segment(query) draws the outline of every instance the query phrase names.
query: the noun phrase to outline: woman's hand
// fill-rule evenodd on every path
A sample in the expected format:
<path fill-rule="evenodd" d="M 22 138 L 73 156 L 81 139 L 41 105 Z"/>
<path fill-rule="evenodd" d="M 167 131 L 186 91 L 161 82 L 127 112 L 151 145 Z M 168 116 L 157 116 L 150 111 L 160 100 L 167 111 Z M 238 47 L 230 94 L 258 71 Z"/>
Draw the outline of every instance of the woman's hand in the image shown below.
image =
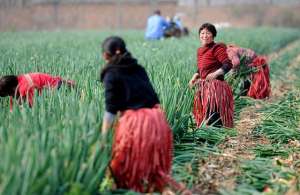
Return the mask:
<path fill-rule="evenodd" d="M 107 133 L 112 126 L 115 119 L 115 117 L 116 115 L 106 111 L 105 112 L 103 116 L 103 119 L 101 131 L 102 135 L 105 136 L 107 135 Z"/>
<path fill-rule="evenodd" d="M 216 71 L 207 75 L 206 80 L 210 81 L 213 80 L 222 75 L 224 75 L 224 72 L 222 68 L 221 68 Z"/>
<path fill-rule="evenodd" d="M 108 131 L 111 127 L 113 125 L 109 122 L 105 120 L 103 120 L 102 125 L 101 132 L 102 136 L 106 136 L 108 132 Z"/>
<path fill-rule="evenodd" d="M 71 80 L 64 80 L 63 78 L 62 82 L 68 86 L 70 88 L 74 88 L 76 84 L 75 85 L 75 81 Z"/>
<path fill-rule="evenodd" d="M 195 73 L 192 78 L 189 82 L 189 87 L 191 88 L 195 85 L 196 81 L 200 78 L 200 74 L 199 73 Z"/>

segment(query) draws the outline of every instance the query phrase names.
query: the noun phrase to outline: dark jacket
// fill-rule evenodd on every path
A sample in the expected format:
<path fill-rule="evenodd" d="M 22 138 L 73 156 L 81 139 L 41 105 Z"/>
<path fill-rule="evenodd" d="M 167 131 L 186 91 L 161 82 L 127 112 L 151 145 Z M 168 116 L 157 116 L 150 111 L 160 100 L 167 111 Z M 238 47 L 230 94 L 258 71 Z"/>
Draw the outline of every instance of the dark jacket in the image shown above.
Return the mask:
<path fill-rule="evenodd" d="M 114 114 L 119 111 L 123 111 L 128 109 L 151 108 L 156 104 L 160 103 L 157 96 L 151 84 L 147 74 L 144 68 L 137 64 L 137 60 L 131 57 L 130 53 L 126 52 L 122 57 L 111 64 L 107 64 L 104 68 L 101 73 L 101 80 L 104 84 L 105 92 L 105 101 L 106 111 Z"/>

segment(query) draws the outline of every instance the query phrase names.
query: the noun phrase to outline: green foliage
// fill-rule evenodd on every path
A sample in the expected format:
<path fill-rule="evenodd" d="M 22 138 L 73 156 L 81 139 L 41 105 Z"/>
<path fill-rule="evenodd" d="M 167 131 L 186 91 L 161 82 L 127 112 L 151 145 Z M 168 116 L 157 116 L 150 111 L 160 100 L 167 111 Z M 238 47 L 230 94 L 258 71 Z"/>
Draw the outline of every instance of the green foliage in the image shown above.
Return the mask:
<path fill-rule="evenodd" d="M 278 145 L 272 144 L 274 145 L 257 145 L 254 149 L 254 151 L 257 157 L 267 157 L 280 156 L 282 157 L 287 158 L 289 154 L 291 151 L 286 148 L 283 148 L 282 145 Z"/>
<path fill-rule="evenodd" d="M 27 105 L 14 107 L 13 111 L 9 113 L 8 98 L 1 98 L 0 103 L 1 110 L 0 115 L 1 122 L 0 129 L 0 194 L 97 194 L 110 159 L 110 150 L 111 141 L 106 144 L 100 142 L 99 128 L 101 124 L 103 109 L 103 88 L 99 81 L 99 72 L 104 63 L 101 57 L 101 49 L 100 44 L 105 37 L 114 34 L 121 35 L 126 41 L 130 51 L 146 69 L 154 85 L 175 135 L 176 140 L 183 148 L 176 147 L 174 162 L 174 174 L 177 179 L 187 181 L 191 187 L 193 180 L 193 175 L 184 168 L 188 162 L 194 171 L 198 159 L 212 152 L 216 152 L 214 147 L 228 136 L 235 136 L 235 130 L 204 128 L 198 129 L 191 133 L 191 112 L 194 92 L 187 87 L 190 78 L 196 70 L 196 49 L 200 46 L 198 37 L 194 32 L 191 37 L 178 40 L 174 39 L 152 42 L 144 41 L 141 31 L 107 32 L 68 32 L 28 32 L 0 33 L 0 48 L 1 56 L 0 61 L 1 75 L 10 74 L 18 74 L 30 72 L 44 72 L 75 80 L 78 86 L 75 90 L 69 91 L 63 87 L 58 91 L 44 91 L 42 96 L 36 97 L 34 106 L 31 110 Z M 237 44 L 254 49 L 258 53 L 269 53 L 282 47 L 300 36 L 298 31 L 289 29 L 278 29 L 260 28 L 258 29 L 230 29 L 219 32 L 218 39 L 228 43 L 233 41 Z M 122 192 L 117 190 L 107 192 L 117 194 Z M 134 194 L 123 189 L 122 193 Z M 193 148 L 195 152 L 184 154 Z M 191 144 L 184 145 L 185 140 Z M 208 144 L 204 148 L 203 143 Z"/>
<path fill-rule="evenodd" d="M 256 129 L 257 132 L 261 132 L 265 134 L 273 143 L 286 143 L 290 140 L 300 140 L 300 134 L 298 126 L 300 118 L 300 109 L 299 111 L 300 102 L 299 95 L 292 92 L 285 96 L 278 102 L 269 105 L 264 107 L 262 111 L 264 114 L 264 119 L 262 123 Z"/>
<path fill-rule="evenodd" d="M 273 187 L 280 188 L 277 190 L 283 192 L 285 191 L 287 186 L 282 185 L 278 185 L 280 184 L 273 181 L 280 178 L 283 179 L 288 179 L 297 173 L 294 173 L 289 170 L 285 170 L 284 167 L 278 166 L 273 164 L 272 160 L 269 159 L 257 158 L 256 159 L 243 162 L 241 166 L 242 170 L 242 174 L 238 180 L 242 183 L 246 183 L 246 184 L 250 185 L 259 191 L 263 191 L 264 188 L 269 187 Z"/>

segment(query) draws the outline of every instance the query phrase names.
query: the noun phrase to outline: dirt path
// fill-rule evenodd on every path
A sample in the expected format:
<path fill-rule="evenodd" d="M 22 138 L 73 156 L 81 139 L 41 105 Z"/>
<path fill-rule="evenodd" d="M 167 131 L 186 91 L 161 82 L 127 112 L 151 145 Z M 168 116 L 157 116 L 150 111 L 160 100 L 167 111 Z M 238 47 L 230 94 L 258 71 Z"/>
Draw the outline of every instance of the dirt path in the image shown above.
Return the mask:
<path fill-rule="evenodd" d="M 273 100 L 275 100 L 282 96 L 282 94 L 283 94 L 294 89 L 295 89 L 294 81 L 299 80 L 298 76 L 295 74 L 295 70 L 299 69 L 300 59 L 300 54 L 288 65 L 286 73 L 284 76 L 285 80 L 279 80 L 273 81 L 272 94 Z M 300 45 L 300 42 L 298 42 L 299 43 Z"/>
<path fill-rule="evenodd" d="M 274 60 L 277 60 L 275 59 L 279 57 L 284 53 L 290 51 L 294 48 L 299 44 L 300 40 L 296 40 L 294 41 L 278 51 L 272 53 L 268 55 L 268 61 L 270 62 Z"/>
<path fill-rule="evenodd" d="M 198 173 L 200 177 L 196 189 L 200 189 L 195 193 L 200 194 L 216 194 L 221 188 L 232 190 L 235 188 L 235 177 L 240 174 L 240 169 L 239 167 L 241 160 L 250 160 L 255 158 L 255 154 L 250 150 L 258 145 L 270 144 L 267 138 L 262 136 L 258 136 L 252 133 L 252 131 L 255 127 L 259 125 L 262 120 L 261 113 L 257 112 L 257 109 L 263 105 L 259 102 L 252 106 L 248 107 L 244 109 L 240 114 L 240 120 L 236 122 L 236 126 L 235 127 L 238 133 L 237 137 L 232 137 L 228 138 L 222 143 L 217 147 L 223 152 L 218 155 L 211 155 L 204 161 L 200 162 L 200 168 Z"/>
<path fill-rule="evenodd" d="M 260 135 L 256 135 L 253 131 L 263 120 L 262 113 L 258 113 L 258 109 L 262 107 L 266 102 L 261 101 L 256 101 L 255 105 L 244 108 L 240 114 L 240 120 L 236 122 L 235 128 L 239 134 L 235 137 L 231 137 L 227 139 L 217 147 L 223 152 L 218 155 L 210 155 L 205 161 L 201 160 L 198 173 L 198 183 L 195 187 L 194 192 L 197 194 L 215 194 L 222 188 L 230 190 L 235 188 L 235 177 L 241 173 L 239 168 L 241 160 L 254 159 L 255 157 L 251 149 L 255 148 L 258 145 L 270 144 L 269 140 L 265 137 Z M 300 64 L 300 54 L 287 68 L 286 78 L 285 82 L 281 81 L 273 82 L 275 87 L 273 88 L 272 97 L 267 102 L 273 101 L 281 96 L 293 87 L 292 82 L 297 76 L 293 74 L 293 70 Z M 299 41 L 295 41 L 279 51 L 271 54 L 268 57 L 269 61 L 275 60 L 284 53 L 290 51 L 299 44 Z"/>
<path fill-rule="evenodd" d="M 283 75 L 284 79 L 273 80 L 271 81 L 272 87 L 272 100 L 274 101 L 281 97 L 282 95 L 291 90 L 294 88 L 293 81 L 297 80 L 297 77 L 293 71 L 294 70 L 298 68 L 300 61 L 300 55 L 298 55 L 288 66 L 286 70 L 286 72 L 284 76 Z M 290 51 L 296 47 L 300 44 L 300 40 L 297 40 L 292 43 L 278 52 L 273 53 L 268 56 L 269 61 L 273 61 L 274 60 L 284 53 Z"/>

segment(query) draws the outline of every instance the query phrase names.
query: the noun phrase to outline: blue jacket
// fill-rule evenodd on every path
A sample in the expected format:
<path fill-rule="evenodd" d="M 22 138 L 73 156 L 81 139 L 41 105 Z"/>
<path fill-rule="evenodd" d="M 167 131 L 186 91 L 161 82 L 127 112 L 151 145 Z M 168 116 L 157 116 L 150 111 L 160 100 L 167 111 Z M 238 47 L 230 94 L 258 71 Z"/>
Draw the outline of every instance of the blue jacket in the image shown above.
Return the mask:
<path fill-rule="evenodd" d="M 168 23 L 162 16 L 158 15 L 153 15 L 149 17 L 147 21 L 147 25 L 145 34 L 145 38 L 149 40 L 156 40 L 162 38 L 163 36 L 164 29 L 168 26 Z"/>

